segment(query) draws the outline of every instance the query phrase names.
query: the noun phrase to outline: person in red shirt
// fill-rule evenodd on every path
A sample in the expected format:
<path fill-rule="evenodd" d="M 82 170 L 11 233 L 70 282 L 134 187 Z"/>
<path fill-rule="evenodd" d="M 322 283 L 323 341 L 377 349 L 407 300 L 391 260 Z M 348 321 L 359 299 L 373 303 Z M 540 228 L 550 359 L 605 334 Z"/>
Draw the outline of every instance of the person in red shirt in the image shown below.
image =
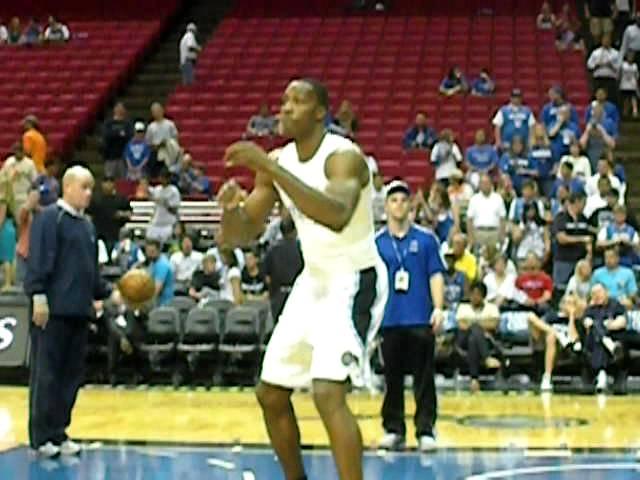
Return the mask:
<path fill-rule="evenodd" d="M 521 265 L 519 274 L 516 280 L 516 288 L 519 293 L 517 297 L 518 302 L 528 309 L 535 311 L 538 315 L 542 315 L 548 310 L 550 301 L 552 297 L 553 285 L 552 278 L 541 269 L 541 260 L 533 253 L 529 253 L 524 261 Z"/>

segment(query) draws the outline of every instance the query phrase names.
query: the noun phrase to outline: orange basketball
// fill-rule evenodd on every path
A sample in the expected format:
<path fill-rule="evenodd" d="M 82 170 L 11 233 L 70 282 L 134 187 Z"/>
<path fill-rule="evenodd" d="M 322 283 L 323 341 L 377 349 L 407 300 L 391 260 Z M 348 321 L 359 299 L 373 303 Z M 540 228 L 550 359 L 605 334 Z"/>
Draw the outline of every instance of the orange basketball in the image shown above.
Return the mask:
<path fill-rule="evenodd" d="M 132 269 L 122 276 L 118 283 L 118 288 L 125 302 L 131 305 L 141 305 L 150 301 L 155 295 L 155 283 L 153 279 L 146 270 L 140 269 Z"/>

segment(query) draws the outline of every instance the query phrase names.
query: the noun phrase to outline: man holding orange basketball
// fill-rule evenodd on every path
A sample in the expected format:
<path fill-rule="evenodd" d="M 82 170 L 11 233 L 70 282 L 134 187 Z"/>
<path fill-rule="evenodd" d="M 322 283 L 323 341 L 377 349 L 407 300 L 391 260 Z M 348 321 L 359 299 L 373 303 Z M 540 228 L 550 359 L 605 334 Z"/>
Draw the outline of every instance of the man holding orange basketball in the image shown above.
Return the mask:
<path fill-rule="evenodd" d="M 77 455 L 82 448 L 67 437 L 66 430 L 70 423 L 72 411 L 82 379 L 87 345 L 88 326 L 94 302 L 110 297 L 117 303 L 121 302 L 117 291 L 100 277 L 98 266 L 97 241 L 94 225 L 84 212 L 90 203 L 94 182 L 91 172 L 84 167 L 74 166 L 67 170 L 63 178 L 63 198 L 46 208 L 34 218 L 31 233 L 29 258 L 24 286 L 25 292 L 32 300 L 31 351 L 30 370 L 29 429 L 30 446 L 42 456 L 50 458 L 60 455 Z"/>

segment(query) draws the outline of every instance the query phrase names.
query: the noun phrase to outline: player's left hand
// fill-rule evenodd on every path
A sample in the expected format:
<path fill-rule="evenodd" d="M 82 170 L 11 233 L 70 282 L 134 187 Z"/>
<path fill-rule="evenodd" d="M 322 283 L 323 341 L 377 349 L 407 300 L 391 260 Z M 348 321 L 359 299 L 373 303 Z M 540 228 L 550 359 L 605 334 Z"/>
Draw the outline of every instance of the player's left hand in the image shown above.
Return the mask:
<path fill-rule="evenodd" d="M 239 141 L 228 147 L 225 152 L 224 161 L 226 167 L 245 167 L 255 171 L 265 171 L 273 162 L 265 150 L 253 142 Z"/>
<path fill-rule="evenodd" d="M 444 314 L 442 310 L 438 309 L 434 309 L 434 310 L 431 316 L 431 324 L 433 332 L 436 333 L 439 331 L 444 321 Z"/>

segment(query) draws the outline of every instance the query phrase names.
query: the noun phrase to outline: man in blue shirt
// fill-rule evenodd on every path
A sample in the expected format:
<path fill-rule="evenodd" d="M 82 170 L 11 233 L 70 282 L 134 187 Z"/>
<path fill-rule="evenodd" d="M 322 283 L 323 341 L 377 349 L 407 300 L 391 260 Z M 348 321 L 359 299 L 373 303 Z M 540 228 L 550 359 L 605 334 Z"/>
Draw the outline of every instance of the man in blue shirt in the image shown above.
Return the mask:
<path fill-rule="evenodd" d="M 408 129 L 403 140 L 403 149 L 431 149 L 438 139 L 437 132 L 432 128 L 428 126 L 426 114 L 423 112 L 419 112 L 416 114 L 415 125 Z"/>
<path fill-rule="evenodd" d="M 607 289 L 609 297 L 628 308 L 633 306 L 638 289 L 633 271 L 630 268 L 620 265 L 619 251 L 617 246 L 610 246 L 605 251 L 604 257 L 605 265 L 595 270 L 591 279 L 592 285 L 601 284 Z"/>
<path fill-rule="evenodd" d="M 601 106 L 604 112 L 605 116 L 613 122 L 617 128 L 620 121 L 620 114 L 618 109 L 615 104 L 607 100 L 607 91 L 603 88 L 598 88 L 595 93 L 595 100 L 589 104 L 585 113 L 585 123 L 588 124 L 593 114 L 594 107 Z"/>
<path fill-rule="evenodd" d="M 156 306 L 165 306 L 169 304 L 174 297 L 174 289 L 175 285 L 174 273 L 170 263 L 166 256 L 161 253 L 161 245 L 159 240 L 147 238 L 145 245 L 146 264 L 151 277 L 154 279 L 156 288 Z"/>
<path fill-rule="evenodd" d="M 138 181 L 147 175 L 147 165 L 152 153 L 151 146 L 145 141 L 145 134 L 146 128 L 144 123 L 139 121 L 135 123 L 134 129 L 135 133 L 134 137 L 127 143 L 123 155 L 125 159 L 127 168 L 127 179 Z"/>
<path fill-rule="evenodd" d="M 478 129 L 475 134 L 475 143 L 467 149 L 465 159 L 470 173 L 478 172 L 478 174 L 485 173 L 490 173 L 498 167 L 499 158 L 495 148 L 486 141 L 486 133 L 484 129 Z M 475 184 L 476 186 L 479 182 L 479 175 Z"/>
<path fill-rule="evenodd" d="M 541 120 L 548 132 L 556 122 L 559 109 L 562 107 L 567 107 L 570 111 L 570 121 L 576 124 L 579 124 L 579 120 L 576 108 L 568 102 L 565 98 L 564 92 L 560 86 L 556 85 L 550 88 L 548 93 L 550 101 L 544 105 L 541 114 Z"/>
<path fill-rule="evenodd" d="M 378 233 L 376 243 L 381 257 L 387 266 L 391 288 L 382 325 L 382 350 L 385 368 L 386 391 L 382 408 L 383 426 L 386 433 L 379 447 L 395 450 L 404 448 L 406 429 L 404 419 L 404 374 L 408 370 L 412 373 L 416 405 L 415 424 L 420 451 L 428 451 L 435 448 L 434 429 L 437 411 L 434 372 L 435 333 L 443 322 L 444 284 L 444 266 L 439 253 L 439 243 L 433 233 L 412 224 L 409 218 L 410 206 L 410 189 L 404 181 L 396 180 L 389 184 L 386 195 L 387 226 Z"/>
<path fill-rule="evenodd" d="M 571 118 L 571 111 L 569 106 L 565 105 L 557 108 L 557 118 L 555 122 L 547 127 L 546 129 L 551 140 L 551 147 L 555 162 L 559 162 L 562 156 L 569 154 L 571 144 L 579 139 L 581 135 L 578 123 Z"/>
<path fill-rule="evenodd" d="M 530 108 L 522 104 L 522 93 L 520 89 L 513 89 L 511 95 L 510 103 L 500 108 L 493 119 L 495 143 L 497 149 L 509 149 L 512 139 L 516 136 L 520 137 L 526 145 L 529 141 L 530 133 L 530 129 L 535 125 L 536 121 L 535 117 Z"/>

